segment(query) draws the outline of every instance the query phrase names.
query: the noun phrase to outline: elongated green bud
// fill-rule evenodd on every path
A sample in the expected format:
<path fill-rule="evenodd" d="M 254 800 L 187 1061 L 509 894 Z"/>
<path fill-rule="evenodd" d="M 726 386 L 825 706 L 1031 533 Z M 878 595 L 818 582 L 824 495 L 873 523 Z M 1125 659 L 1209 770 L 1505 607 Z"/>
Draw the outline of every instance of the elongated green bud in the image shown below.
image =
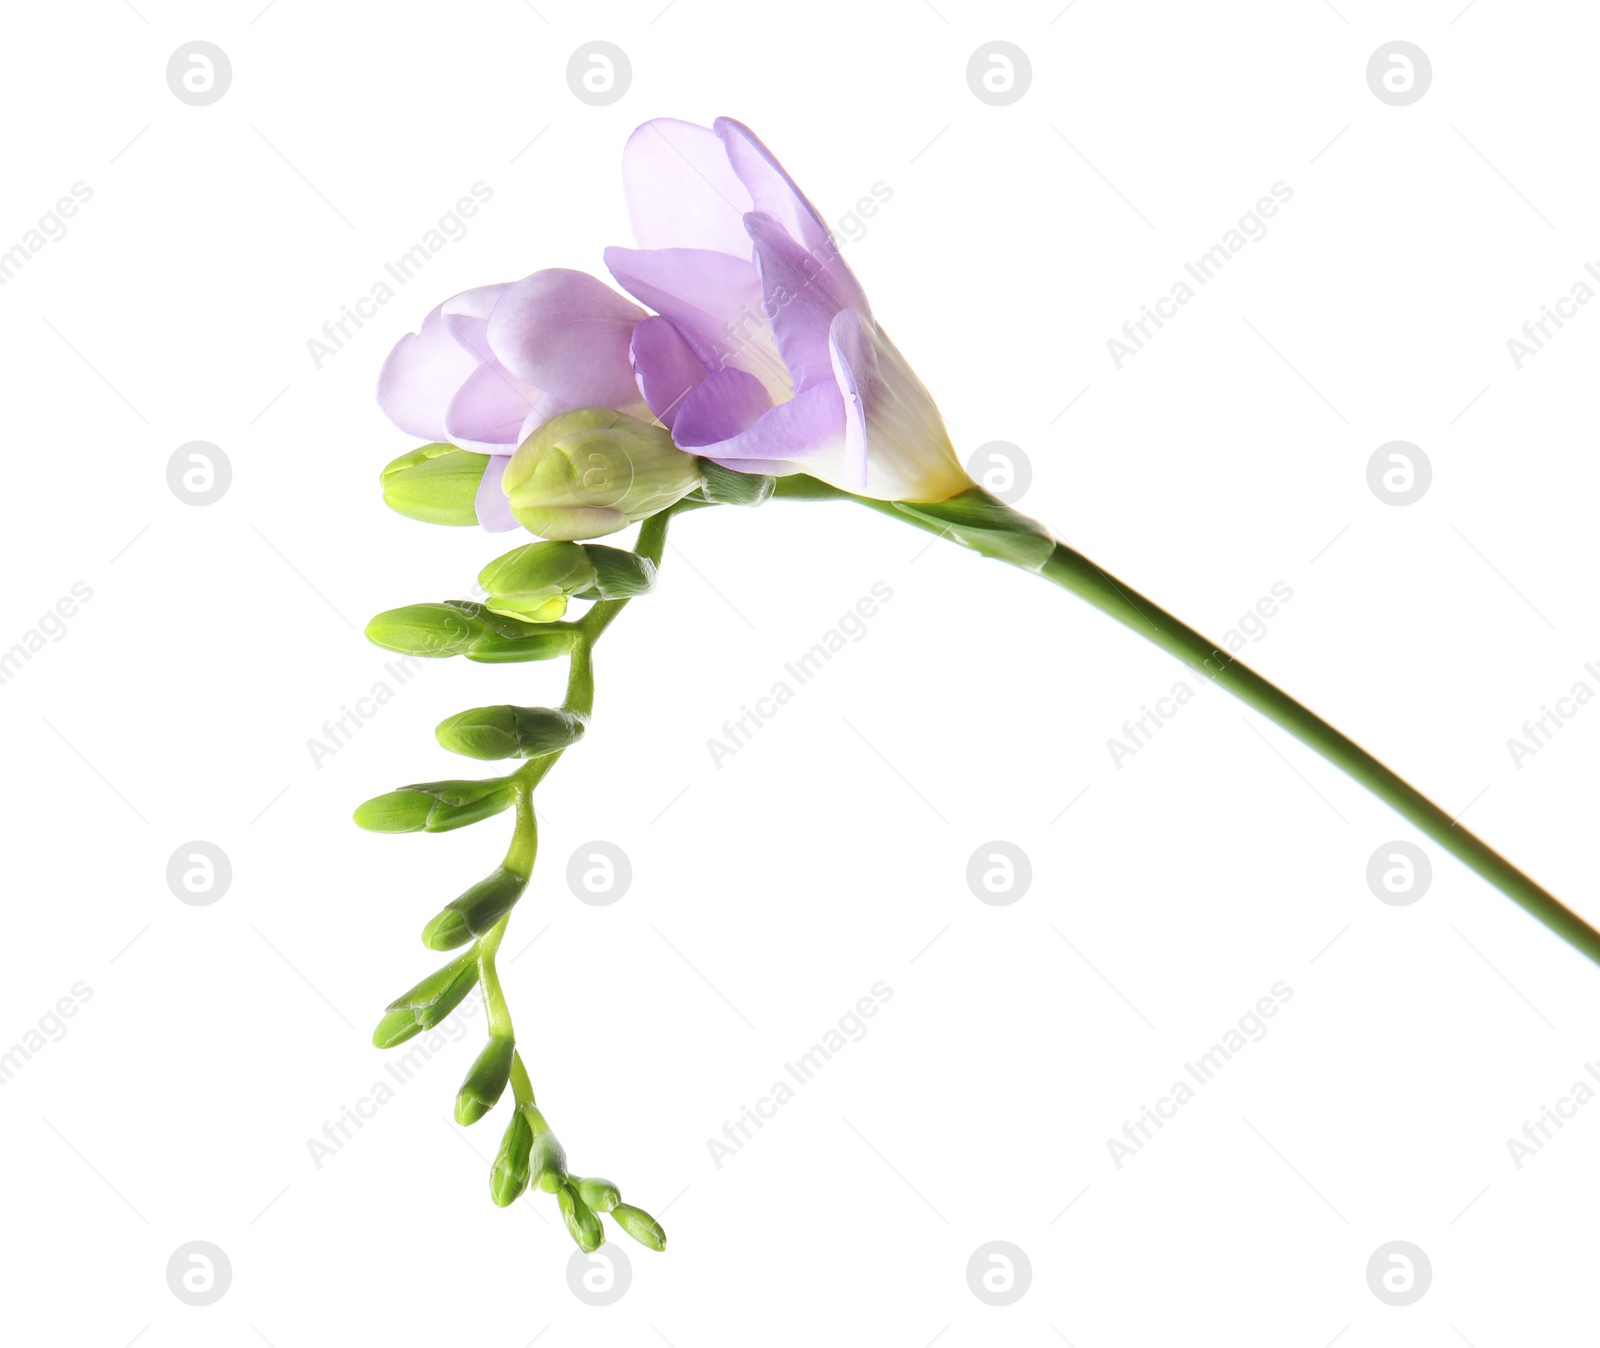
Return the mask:
<path fill-rule="evenodd" d="M 544 1192 L 555 1193 L 567 1180 L 567 1162 L 564 1150 L 541 1113 L 534 1106 L 523 1106 L 534 1135 L 529 1161 L 531 1183 Z"/>
<path fill-rule="evenodd" d="M 533 1132 L 524 1110 L 519 1108 L 515 1111 L 502 1140 L 491 1171 L 491 1196 L 496 1205 L 502 1207 L 510 1206 L 527 1188 L 531 1177 L 529 1158 L 533 1140 Z"/>
<path fill-rule="evenodd" d="M 617 1186 L 608 1180 L 597 1178 L 586 1178 L 572 1177 L 571 1181 L 575 1186 L 579 1196 L 589 1208 L 598 1213 L 610 1212 L 620 1201 L 620 1192 Z"/>
<path fill-rule="evenodd" d="M 569 1232 L 582 1250 L 590 1253 L 604 1243 L 604 1234 L 602 1226 L 598 1218 L 583 1201 L 572 1184 L 564 1184 L 557 1192 L 558 1203 Z"/>
<path fill-rule="evenodd" d="M 498 1101 L 508 1082 L 515 1047 L 512 1038 L 496 1036 L 490 1039 L 473 1064 L 463 1082 L 456 1100 L 455 1115 L 457 1122 L 463 1125 L 471 1125 L 490 1111 Z"/>
<path fill-rule="evenodd" d="M 701 459 L 700 466 L 703 478 L 701 493 L 706 500 L 714 503 L 744 506 L 758 506 L 771 497 L 775 489 L 776 479 L 771 476 L 741 473 L 721 466 L 709 460 Z"/>
<path fill-rule="evenodd" d="M 444 907 L 425 927 L 422 936 L 423 944 L 431 949 L 444 951 L 456 948 L 487 931 L 510 911 L 520 897 L 527 883 L 527 876 L 503 865 Z"/>
<path fill-rule="evenodd" d="M 652 1216 L 643 1210 L 620 1202 L 611 1211 L 611 1216 L 623 1230 L 638 1242 L 656 1251 L 665 1250 L 666 1238 L 663 1228 Z"/>
<path fill-rule="evenodd" d="M 582 738 L 586 724 L 585 717 L 564 710 L 547 708 L 528 708 L 503 705 L 471 709 L 448 718 L 436 727 L 436 737 L 441 746 L 453 752 L 481 760 L 513 758 L 536 758 L 565 749 Z"/>
<path fill-rule="evenodd" d="M 607 408 L 582 408 L 556 416 L 539 427 L 517 448 L 501 479 L 514 517 L 533 533 L 553 540 L 579 540 L 605 535 L 666 509 L 700 485 L 699 460 L 675 448 L 669 431 Z"/>
<path fill-rule="evenodd" d="M 382 612 L 370 620 L 365 632 L 369 641 L 384 649 L 424 658 L 440 658 L 466 653 L 482 634 L 482 628 L 467 615 L 447 603 L 421 603 Z"/>
<path fill-rule="evenodd" d="M 380 1048 L 389 1048 L 406 1041 L 422 1031 L 434 1028 L 448 1016 L 471 991 L 476 982 L 476 969 L 471 962 L 458 959 L 431 974 L 390 1004 L 373 1035 L 374 1045 Z"/>
<path fill-rule="evenodd" d="M 478 524 L 475 500 L 489 459 L 487 455 L 463 451 L 450 444 L 438 443 L 421 447 L 392 461 L 382 470 L 381 481 L 385 502 L 395 511 L 410 518 L 441 525 L 462 526 Z"/>
<path fill-rule="evenodd" d="M 370 621 L 365 633 L 370 641 L 384 649 L 422 658 L 442 658 L 458 655 L 483 663 L 504 663 L 548 659 L 569 653 L 577 637 L 572 627 L 550 628 L 493 613 L 482 605 L 466 601 L 447 601 L 406 606 L 380 613 Z"/>
<path fill-rule="evenodd" d="M 492 816 L 507 808 L 515 798 L 514 790 L 504 778 L 485 781 L 456 780 L 410 785 L 370 799 L 356 809 L 354 819 L 358 826 L 373 832 L 402 833 L 421 831 L 435 833 L 456 829 Z"/>

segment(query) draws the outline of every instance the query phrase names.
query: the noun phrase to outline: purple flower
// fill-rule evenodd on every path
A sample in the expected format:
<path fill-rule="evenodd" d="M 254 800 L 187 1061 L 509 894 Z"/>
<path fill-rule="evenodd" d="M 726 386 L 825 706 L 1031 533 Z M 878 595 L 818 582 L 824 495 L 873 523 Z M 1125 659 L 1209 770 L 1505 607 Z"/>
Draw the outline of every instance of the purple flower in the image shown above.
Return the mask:
<path fill-rule="evenodd" d="M 882 499 L 939 502 L 973 485 L 955 455 L 933 399 L 873 318 L 864 293 L 819 214 L 765 147 L 746 127 L 725 117 L 709 129 L 669 118 L 646 122 L 633 133 L 624 151 L 625 193 L 638 249 L 607 248 L 604 260 L 619 284 L 658 314 L 635 327 L 629 351 L 641 394 L 681 447 L 739 471 L 778 474 L 807 473 L 843 489 Z"/>
<path fill-rule="evenodd" d="M 556 415 L 580 407 L 609 407 L 648 419 L 649 411 L 640 398 L 630 360 L 630 338 L 646 313 L 588 273 L 550 268 L 516 282 L 474 288 L 445 301 L 426 316 L 418 333 L 401 338 L 386 360 L 378 381 L 378 404 L 399 428 L 421 438 L 492 456 L 478 490 L 477 513 L 483 526 L 496 532 L 517 527 L 500 482 L 510 455 L 539 427 Z"/>

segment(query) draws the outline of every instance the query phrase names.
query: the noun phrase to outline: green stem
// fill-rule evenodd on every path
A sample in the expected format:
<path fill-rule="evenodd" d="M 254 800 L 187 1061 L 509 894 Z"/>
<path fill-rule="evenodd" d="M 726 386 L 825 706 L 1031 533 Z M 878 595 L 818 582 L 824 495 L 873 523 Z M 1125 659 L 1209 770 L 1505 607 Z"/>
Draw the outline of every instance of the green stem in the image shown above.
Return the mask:
<path fill-rule="evenodd" d="M 1506 894 L 1538 920 L 1592 960 L 1600 964 L 1600 932 L 1358 744 L 1217 645 L 1073 549 L 1059 543 L 1039 572 L 1045 579 L 1082 598 L 1173 655 L 1311 747 L 1390 806 L 1432 840 Z"/>
<path fill-rule="evenodd" d="M 1354 741 L 1191 627 L 1065 544 L 1057 543 L 1035 568 L 1046 579 L 1083 599 L 1179 659 L 1308 745 L 1396 810 L 1405 819 L 1593 961 L 1600 964 L 1600 932 Z M 994 517 L 962 535 L 962 526 L 909 514 L 892 503 L 857 497 L 803 477 L 779 478 L 778 495 L 803 500 L 852 500 L 903 522 L 985 551 L 989 539 L 1010 533 L 1020 537 L 1040 534 L 1040 527 L 975 488 L 964 496 L 983 497 Z M 936 513 L 941 505 L 921 508 Z"/>

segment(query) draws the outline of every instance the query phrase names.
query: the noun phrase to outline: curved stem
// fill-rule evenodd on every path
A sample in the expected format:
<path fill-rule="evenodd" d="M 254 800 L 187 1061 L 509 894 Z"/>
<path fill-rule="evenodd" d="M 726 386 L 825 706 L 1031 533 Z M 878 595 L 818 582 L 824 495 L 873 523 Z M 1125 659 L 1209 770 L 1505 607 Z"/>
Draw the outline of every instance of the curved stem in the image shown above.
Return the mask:
<path fill-rule="evenodd" d="M 1592 960 L 1600 964 L 1600 932 L 1358 744 L 1204 636 L 1073 549 L 1059 543 L 1039 572 L 1044 578 L 1087 601 L 1179 659 L 1304 742 L 1396 810 L 1404 818 Z"/>
<path fill-rule="evenodd" d="M 1591 960 L 1600 964 L 1600 932 L 1354 741 L 1210 640 L 1075 550 L 1057 541 L 1047 555 L 1025 564 L 993 546 L 1007 536 L 1035 540 L 1045 537 L 1043 528 L 975 487 L 948 502 L 903 508 L 894 503 L 855 496 L 806 477 L 796 476 L 778 479 L 777 496 L 801 500 L 851 500 L 886 515 L 1032 571 L 1085 600 L 1176 657 L 1288 731 L 1374 793 L 1425 834 Z"/>

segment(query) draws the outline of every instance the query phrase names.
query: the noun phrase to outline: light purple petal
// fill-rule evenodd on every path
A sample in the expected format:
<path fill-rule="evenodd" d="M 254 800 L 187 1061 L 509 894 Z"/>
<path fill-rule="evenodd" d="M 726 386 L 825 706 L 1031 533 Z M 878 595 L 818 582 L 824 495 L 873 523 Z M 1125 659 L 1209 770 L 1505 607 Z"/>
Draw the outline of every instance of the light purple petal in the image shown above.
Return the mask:
<path fill-rule="evenodd" d="M 713 126 L 726 149 L 727 158 L 753 203 L 750 209 L 770 215 L 808 251 L 830 247 L 830 232 L 817 211 L 762 142 L 743 124 L 728 118 L 718 118 Z"/>
<path fill-rule="evenodd" d="M 635 239 L 641 248 L 690 248 L 709 249 L 748 257 L 748 245 L 741 222 L 742 215 L 753 208 L 753 199 L 731 166 L 721 137 L 710 129 L 671 118 L 659 118 L 640 125 L 628 140 L 623 157 L 624 188 Z"/>
<path fill-rule="evenodd" d="M 792 387 L 762 308 L 760 280 L 752 263 L 723 253 L 696 249 L 635 250 L 612 247 L 605 249 L 605 262 L 620 285 L 671 323 L 706 370 L 734 367 L 755 375 L 778 397 L 786 396 Z"/>
<path fill-rule="evenodd" d="M 683 401 L 706 377 L 706 368 L 668 320 L 661 317 L 648 317 L 636 326 L 631 337 L 630 356 L 638 388 L 645 401 L 657 418 L 670 429 L 674 423 Z"/>
<path fill-rule="evenodd" d="M 713 372 L 689 394 L 677 415 L 673 438 L 681 448 L 692 449 L 729 440 L 750 428 L 773 404 L 764 385 L 746 372 L 730 369 Z"/>
<path fill-rule="evenodd" d="M 505 532 L 519 526 L 511 512 L 508 499 L 502 487 L 503 472 L 510 459 L 510 455 L 494 455 L 489 458 L 475 498 L 475 508 L 480 526 L 490 532 Z"/>
<path fill-rule="evenodd" d="M 479 366 L 462 384 L 448 406 L 445 415 L 445 429 L 448 438 L 460 447 L 491 453 L 509 453 L 520 441 L 520 429 L 539 392 L 514 377 L 495 360 Z"/>
<path fill-rule="evenodd" d="M 836 448 L 843 434 L 844 405 L 837 385 L 831 382 L 803 391 L 767 411 L 745 430 L 721 440 L 692 446 L 696 453 L 729 466 L 767 461 L 778 465 Z M 745 468 L 741 471 L 796 472 L 797 468 L 777 466 L 765 468 Z M 691 410 L 686 406 L 679 425 Z M 684 448 L 692 447 L 680 440 Z"/>
<path fill-rule="evenodd" d="M 834 379 L 828 346 L 828 326 L 843 308 L 865 308 L 865 299 L 852 273 L 836 255 L 815 255 L 802 248 L 772 216 L 753 212 L 745 217 L 745 225 L 754 244 L 763 293 L 764 313 L 770 315 L 777 346 L 798 390 Z"/>
<path fill-rule="evenodd" d="M 523 382 L 550 393 L 575 406 L 630 406 L 638 400 L 628 353 L 632 329 L 646 314 L 588 273 L 548 268 L 511 285 L 496 305 L 486 327 L 489 346 L 500 362 Z"/>
<path fill-rule="evenodd" d="M 420 332 L 403 336 L 392 349 L 379 375 L 377 394 L 380 409 L 402 430 L 426 441 L 446 440 L 445 415 L 451 399 L 481 361 L 454 336 L 456 316 L 445 311 L 461 302 L 470 302 L 478 292 L 466 292 L 433 309 L 422 321 Z"/>

